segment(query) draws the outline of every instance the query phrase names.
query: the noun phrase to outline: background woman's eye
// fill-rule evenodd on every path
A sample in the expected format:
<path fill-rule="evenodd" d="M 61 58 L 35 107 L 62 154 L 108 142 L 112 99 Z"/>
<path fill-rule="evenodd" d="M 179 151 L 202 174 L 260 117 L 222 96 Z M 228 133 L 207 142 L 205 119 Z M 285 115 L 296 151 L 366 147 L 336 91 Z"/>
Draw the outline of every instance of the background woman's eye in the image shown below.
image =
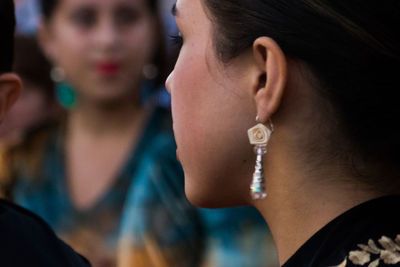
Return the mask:
<path fill-rule="evenodd" d="M 120 7 L 115 13 L 115 20 L 118 25 L 124 25 L 136 23 L 139 20 L 140 16 L 139 11 L 130 7 Z"/>
<path fill-rule="evenodd" d="M 177 47 L 181 48 L 183 44 L 183 38 L 181 33 L 179 31 L 177 35 L 171 35 L 169 36 L 173 44 Z"/>
<path fill-rule="evenodd" d="M 97 18 L 95 10 L 94 10 L 91 8 L 80 8 L 72 13 L 71 17 L 71 21 L 79 26 L 86 28 L 89 28 L 95 24 Z"/>

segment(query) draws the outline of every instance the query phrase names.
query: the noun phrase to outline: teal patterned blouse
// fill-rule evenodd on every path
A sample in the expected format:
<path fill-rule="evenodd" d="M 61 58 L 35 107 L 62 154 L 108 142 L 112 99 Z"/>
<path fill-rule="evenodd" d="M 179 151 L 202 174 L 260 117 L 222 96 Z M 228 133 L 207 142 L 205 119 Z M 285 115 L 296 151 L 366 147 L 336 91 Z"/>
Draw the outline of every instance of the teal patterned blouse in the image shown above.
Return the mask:
<path fill-rule="evenodd" d="M 85 211 L 77 209 L 72 203 L 67 191 L 62 140 L 60 131 L 57 127 L 47 135 L 42 149 L 38 172 L 36 177 L 21 164 L 14 163 L 14 170 L 17 181 L 14 192 L 15 201 L 19 204 L 41 216 L 50 224 L 59 236 L 91 261 L 94 267 L 131 266 L 161 267 L 166 266 L 203 266 L 228 267 L 277 266 L 275 252 L 267 227 L 258 212 L 252 208 L 235 208 L 216 210 L 210 210 L 193 207 L 187 200 L 184 193 L 183 173 L 175 155 L 176 149 L 171 128 L 170 112 L 162 108 L 157 108 L 150 119 L 138 145 L 133 149 L 130 156 L 115 183 L 96 205 Z"/>

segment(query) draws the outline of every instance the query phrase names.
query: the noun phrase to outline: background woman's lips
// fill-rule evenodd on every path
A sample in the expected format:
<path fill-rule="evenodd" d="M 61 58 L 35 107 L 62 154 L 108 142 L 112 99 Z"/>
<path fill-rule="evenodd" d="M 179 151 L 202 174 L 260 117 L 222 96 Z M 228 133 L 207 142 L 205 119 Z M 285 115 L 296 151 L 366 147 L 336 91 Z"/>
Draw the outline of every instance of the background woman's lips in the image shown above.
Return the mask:
<path fill-rule="evenodd" d="M 99 73 L 104 76 L 112 76 L 116 74 L 120 69 L 120 64 L 112 62 L 101 62 L 96 65 L 96 68 Z"/>

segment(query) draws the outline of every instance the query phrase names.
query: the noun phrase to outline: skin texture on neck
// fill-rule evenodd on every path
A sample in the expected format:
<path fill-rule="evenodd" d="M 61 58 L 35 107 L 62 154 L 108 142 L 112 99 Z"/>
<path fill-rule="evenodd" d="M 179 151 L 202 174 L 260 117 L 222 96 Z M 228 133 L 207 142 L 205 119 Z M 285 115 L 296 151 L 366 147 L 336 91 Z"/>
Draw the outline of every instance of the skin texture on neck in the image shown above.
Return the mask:
<path fill-rule="evenodd" d="M 278 110 L 272 117 L 275 125 L 275 131 L 268 146 L 268 153 L 264 159 L 264 175 L 266 179 L 267 197 L 260 201 L 253 201 L 253 205 L 262 213 L 270 228 L 278 250 L 280 265 L 284 264 L 306 241 L 333 219 L 344 212 L 361 203 L 380 196 L 382 194 L 367 189 L 365 185 L 359 183 L 342 159 L 329 153 L 329 143 L 327 139 L 331 138 L 332 129 L 323 121 L 327 118 L 320 108 L 321 100 L 297 66 L 290 61 L 288 82 L 285 88 L 284 98 Z"/>
<path fill-rule="evenodd" d="M 100 104 L 89 101 L 83 101 L 69 113 L 68 128 L 72 131 L 77 131 L 96 136 L 113 135 L 120 135 L 132 131 L 130 130 L 143 115 L 144 111 L 146 108 L 137 103 L 139 101 L 133 101 L 129 100 L 124 100 L 113 103 Z"/>
<path fill-rule="evenodd" d="M 117 178 L 120 171 L 132 151 L 132 147 L 136 146 L 145 127 L 147 121 L 151 112 L 150 108 L 135 105 L 130 101 L 119 101 L 118 105 L 105 107 L 96 105 L 78 105 L 77 109 L 70 113 L 67 123 L 66 141 L 65 145 L 66 153 L 66 164 L 69 192 L 72 200 L 74 204 L 78 209 L 85 210 L 94 206 L 109 189 Z"/>
<path fill-rule="evenodd" d="M 266 199 L 254 203 L 255 207 L 260 211 L 267 222 L 274 238 L 278 251 L 280 264 L 284 263 L 313 235 L 324 226 L 340 214 L 361 203 L 380 196 L 378 194 L 362 190 L 356 184 L 352 185 L 329 183 L 324 183 L 323 180 L 327 179 L 327 175 L 331 176 L 333 181 L 342 175 L 340 172 L 320 172 L 320 177 L 312 177 L 306 172 L 300 168 L 293 168 L 292 160 L 283 155 L 276 156 L 280 153 L 270 149 L 271 153 L 275 152 L 274 157 L 274 163 L 269 162 L 269 166 L 275 166 L 268 169 L 268 175 L 269 179 L 266 184 L 268 195 Z M 323 182 L 318 183 L 318 179 Z M 281 161 L 278 157 L 282 156 Z"/>
<path fill-rule="evenodd" d="M 221 60 L 214 36 L 219 33 L 203 9 L 201 0 L 178 0 L 174 12 L 177 24 L 182 37 L 182 46 L 177 63 L 167 82 L 167 88 L 171 94 L 175 136 L 181 161 L 185 174 L 185 191 L 192 204 L 203 207 L 216 208 L 240 205 L 253 205 L 261 212 L 269 226 L 278 249 L 280 263 L 284 264 L 311 236 L 340 214 L 358 204 L 380 196 L 380 192 L 369 189 L 354 177 L 347 157 L 352 148 L 339 125 L 335 111 L 330 102 L 319 93 L 320 82 L 306 63 L 289 57 L 272 37 L 262 36 L 254 41 L 252 48 L 229 60 Z M 253 127 L 256 114 L 264 125 L 272 118 L 275 130 L 268 144 L 268 154 L 264 156 L 264 175 L 266 179 L 267 198 L 259 201 L 249 200 L 249 187 L 256 157 L 246 135 L 248 129 Z"/>

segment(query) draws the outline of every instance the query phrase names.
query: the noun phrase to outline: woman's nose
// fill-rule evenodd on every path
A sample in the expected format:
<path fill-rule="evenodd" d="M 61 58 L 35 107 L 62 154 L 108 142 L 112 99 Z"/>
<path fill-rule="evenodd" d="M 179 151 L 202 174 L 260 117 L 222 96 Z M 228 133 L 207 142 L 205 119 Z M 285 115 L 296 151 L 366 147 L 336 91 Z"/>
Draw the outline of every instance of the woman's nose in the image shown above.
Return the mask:
<path fill-rule="evenodd" d="M 96 40 L 98 45 L 102 48 L 106 50 L 112 49 L 115 48 L 118 42 L 118 38 L 119 33 L 117 28 L 114 26 L 112 22 L 104 21 L 104 22 L 100 24 L 98 28 L 96 33 L 97 37 Z"/>
<path fill-rule="evenodd" d="M 169 94 L 170 93 L 171 95 L 172 87 L 172 82 L 174 71 L 172 71 L 169 75 L 167 79 L 166 80 L 166 88 Z"/>

